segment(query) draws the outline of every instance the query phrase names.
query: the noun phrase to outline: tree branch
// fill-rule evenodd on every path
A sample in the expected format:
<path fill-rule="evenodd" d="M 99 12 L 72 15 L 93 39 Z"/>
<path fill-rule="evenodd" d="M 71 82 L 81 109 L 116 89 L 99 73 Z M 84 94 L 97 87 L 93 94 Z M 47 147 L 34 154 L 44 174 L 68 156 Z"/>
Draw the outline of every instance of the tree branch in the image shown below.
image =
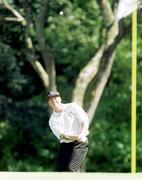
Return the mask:
<path fill-rule="evenodd" d="M 110 6 L 110 2 L 109 4 L 108 0 L 97 0 L 97 2 L 100 7 L 100 11 L 102 14 L 104 21 L 106 29 L 107 28 L 108 28 L 112 25 L 114 20 L 114 16 Z"/>
<path fill-rule="evenodd" d="M 29 50 L 29 53 L 27 53 L 28 58 L 29 56 L 29 61 L 32 66 L 35 70 L 41 79 L 46 90 L 50 89 L 49 88 L 49 78 L 48 74 L 45 70 L 41 64 L 38 60 L 36 60 L 34 53 L 31 51 L 33 51 L 33 47 L 31 38 L 29 36 L 27 39 L 27 46 Z"/>
<path fill-rule="evenodd" d="M 103 44 L 96 54 L 82 70 L 81 70 L 77 79 L 75 88 L 73 94 L 73 102 L 76 102 L 82 106 L 83 105 L 83 101 L 85 94 L 87 88 L 89 84 L 97 73 L 99 68 L 100 63 L 102 58 L 105 47 Z"/>
<path fill-rule="evenodd" d="M 113 43 L 117 34 L 118 34 L 118 24 L 114 23 L 112 23 L 113 21 L 113 15 L 112 11 L 110 7 L 110 5 L 107 0 L 101 0 L 100 3 L 102 5 L 104 13 L 106 16 L 107 20 L 111 25 L 108 30 L 106 34 L 106 40 L 101 46 L 97 52 L 94 56 L 89 62 L 80 72 L 76 82 L 75 89 L 73 93 L 73 100 L 82 106 L 83 106 L 84 97 L 85 97 L 86 90 L 90 82 L 91 82 L 98 72 L 100 64 L 103 59 L 104 53 Z M 113 50 L 111 53 L 112 54 Z"/>
<path fill-rule="evenodd" d="M 12 14 L 13 14 L 17 17 L 17 21 L 21 22 L 24 27 L 27 23 L 24 17 L 17 11 L 11 6 L 8 4 L 6 0 L 2 0 L 3 3 L 8 10 L 12 12 Z"/>
<path fill-rule="evenodd" d="M 90 124 L 96 111 L 96 109 L 100 100 L 101 97 L 104 89 L 105 87 L 111 72 L 112 67 L 115 55 L 114 57 L 114 52 L 113 55 L 110 57 L 108 62 L 106 63 L 105 68 L 102 69 L 104 70 L 100 70 L 99 73 L 99 77 L 100 77 L 97 83 L 97 85 L 95 89 L 93 90 L 91 94 L 92 94 L 91 98 L 92 98 L 89 108 L 87 111 L 88 117 L 89 115 L 90 122 Z"/>
<path fill-rule="evenodd" d="M 117 46 L 125 35 L 127 35 L 130 30 L 131 24 L 130 24 L 126 27 L 125 28 L 123 23 L 124 22 L 120 23 L 119 32 L 111 46 L 108 47 L 108 49 L 106 49 L 103 55 L 103 56 L 99 70 L 97 76 L 99 77 L 95 86 L 93 86 L 91 93 L 91 97 L 88 99 L 91 99 L 91 101 L 87 101 L 90 103 L 86 106 L 87 108 L 87 112 L 89 116 L 90 120 L 90 124 L 95 114 L 96 110 L 97 107 L 107 82 L 110 75 L 111 71 L 115 56 L 115 52 L 114 52 Z M 93 81 L 97 80 L 94 77 Z"/>
<path fill-rule="evenodd" d="M 50 47 L 48 45 L 45 40 L 45 37 L 44 26 L 48 16 L 48 8 L 50 0 L 43 0 L 41 5 L 40 12 L 39 16 L 37 18 L 36 23 L 35 21 L 37 35 L 37 39 L 39 44 L 39 48 L 40 48 L 45 65 L 47 70 L 50 75 L 50 80 L 49 78 L 50 84 L 50 88 L 52 89 L 56 89 L 56 78 L 55 63 L 52 55 L 50 51 Z"/>
<path fill-rule="evenodd" d="M 33 47 L 32 40 L 28 33 L 27 34 L 26 40 L 27 44 L 27 48 L 30 50 L 31 55 L 28 57 L 30 57 L 29 60 L 30 63 L 37 73 L 41 79 L 46 89 L 50 88 L 49 87 L 49 78 L 48 74 L 45 70 L 41 64 L 38 60 L 37 61 L 33 52 Z M 29 27 L 29 23 L 27 23 L 26 19 L 17 11 L 11 6 L 10 7 L 10 3 L 9 5 L 6 0 L 2 0 L 6 8 L 10 11 L 17 17 L 17 21 L 23 22 L 21 23 L 23 24 L 21 25 L 26 26 L 27 30 Z"/>

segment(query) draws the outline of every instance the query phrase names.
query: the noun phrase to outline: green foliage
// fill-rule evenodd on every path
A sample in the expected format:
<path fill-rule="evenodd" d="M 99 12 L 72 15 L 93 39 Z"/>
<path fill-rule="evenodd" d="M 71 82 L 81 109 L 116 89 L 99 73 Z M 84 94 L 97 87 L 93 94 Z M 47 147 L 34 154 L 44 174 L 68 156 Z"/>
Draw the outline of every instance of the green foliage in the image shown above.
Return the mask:
<path fill-rule="evenodd" d="M 56 141 L 55 141 L 53 136 L 50 131 L 48 126 L 48 122 L 49 114 L 47 104 L 38 102 L 34 100 L 30 101 L 25 101 L 18 103 L 8 100 L 10 101 L 5 102 L 7 108 L 5 110 L 5 114 L 3 114 L 3 121 L 1 118 L 0 127 L 0 142 L 2 147 L 0 151 L 1 159 L 0 166 L 1 170 L 16 171 L 16 170 L 23 171 L 41 171 L 46 170 L 50 171 L 52 166 L 52 162 L 53 162 L 56 156 L 55 151 L 57 147 Z M 1 97 L 1 108 L 4 103 Z M 49 142 L 54 142 L 49 146 Z M 50 166 L 46 165 L 50 164 Z M 4 97 L 3 100 L 4 102 Z"/>
<path fill-rule="evenodd" d="M 123 122 L 116 126 L 116 122 L 112 122 L 109 117 L 108 119 L 109 123 L 105 119 L 101 119 L 95 123 L 91 129 L 91 130 L 95 129 L 93 130 L 90 136 L 91 145 L 90 143 L 87 162 L 87 170 L 89 171 L 102 172 L 130 172 L 130 127 L 128 127 L 127 123 Z"/>
<path fill-rule="evenodd" d="M 90 160 L 94 159 L 94 164 L 91 166 L 86 166 L 89 167 L 88 171 L 100 171 L 111 172 L 130 172 L 131 158 L 130 152 L 131 136 L 131 130 L 130 126 L 131 122 L 130 112 L 131 112 L 130 100 L 131 96 L 130 91 L 130 72 L 131 70 L 127 63 L 123 63 L 123 59 L 120 58 L 122 54 L 119 54 L 120 50 L 119 49 L 116 57 L 120 60 L 116 61 L 112 71 L 112 74 L 105 90 L 97 111 L 94 122 L 91 128 L 90 142 L 92 141 L 89 154 L 89 159 L 88 164 L 91 164 Z M 120 48 L 124 47 L 122 43 Z M 128 63 L 129 59 L 125 59 Z M 125 74 L 125 79 L 123 78 Z"/>
<path fill-rule="evenodd" d="M 129 36 L 122 41 L 117 50 L 116 56 L 116 60 L 113 67 L 112 72 L 102 98 L 98 107 L 97 112 L 90 130 L 91 133 L 89 137 L 90 141 L 90 146 L 88 154 L 88 158 L 86 162 L 87 171 L 104 172 L 131 172 L 131 110 L 131 52 L 131 48 L 129 45 L 130 41 Z M 141 164 L 142 160 L 141 149 L 142 146 L 141 141 L 141 129 L 142 127 L 140 121 L 142 116 L 141 107 L 142 109 L 142 104 L 140 100 L 142 96 L 141 91 L 141 59 L 141 55 L 142 54 L 138 53 L 138 71 L 137 72 L 138 78 L 137 85 L 138 83 L 137 94 L 137 171 L 141 173 Z M 138 52 L 139 52 L 141 46 L 138 46 Z M 141 40 L 138 40 L 138 44 L 142 42 Z"/>
<path fill-rule="evenodd" d="M 45 93 L 42 83 L 28 61 L 27 56 L 27 49 L 25 40 L 26 34 L 26 29 L 18 22 L 3 21 L 8 16 L 13 16 L 10 12 L 3 7 L 0 7 L 1 12 L 0 25 L 0 88 L 0 147 L 0 170 L 5 171 L 53 171 L 57 152 L 57 142 L 55 138 L 48 127 L 49 111 L 46 100 Z M 86 161 L 86 167 L 87 171 L 106 172 L 129 172 L 131 160 L 130 154 L 131 134 L 131 75 L 131 36 L 129 33 L 120 44 L 117 50 L 112 72 L 92 124 L 91 125 L 89 138 L 90 142 L 88 155 Z M 100 10 L 96 2 L 92 0 L 83 1 L 81 0 L 58 0 L 50 2 L 48 10 L 48 18 L 45 24 L 45 39 L 50 49 L 55 60 L 57 73 L 57 85 L 59 90 L 63 96 L 63 101 L 70 101 L 72 93 L 76 79 L 79 72 L 95 53 L 100 45 L 104 40 L 104 25 Z M 137 163 L 137 171 L 141 171 L 142 161 L 142 155 L 141 150 L 142 146 L 141 139 L 141 133 L 142 105 L 141 101 L 142 97 L 142 72 L 142 59 L 141 50 L 142 44 L 141 18 L 138 21 L 138 65 L 137 98 Z M 30 30 L 30 34 L 33 41 L 36 58 L 43 64 L 39 46 L 36 37 L 36 30 L 34 24 L 40 10 L 41 0 L 26 1 L 31 9 L 32 14 L 28 14 L 33 21 Z M 23 16 L 27 15 L 19 0 L 9 1 Z"/>
<path fill-rule="evenodd" d="M 88 0 L 83 3 L 80 1 L 60 1 L 62 2 L 57 1 L 51 3 L 51 10 L 49 13 L 48 21 L 48 25 L 45 29 L 47 39 L 48 43 L 52 49 L 56 64 L 56 68 L 58 77 L 57 80 L 57 84 L 62 93 L 63 89 L 67 95 L 73 89 L 76 78 L 79 72 L 90 59 L 94 54 L 94 50 L 98 48 L 100 41 L 99 42 L 101 23 L 102 19 L 98 16 L 99 12 L 96 2 Z M 59 86 L 63 83 L 63 87 Z M 66 83 L 68 86 L 67 88 Z"/>
<path fill-rule="evenodd" d="M 20 73 L 20 69 L 18 65 L 17 67 L 17 61 L 14 52 L 9 46 L 2 43 L 0 45 L 0 82 L 3 86 L 2 90 L 1 88 L 1 93 L 5 93 L 6 90 L 7 92 L 7 93 L 15 95 L 13 94 L 15 94 L 19 95 L 21 91 L 22 91 L 24 86 L 27 82 L 25 77 Z"/>
<path fill-rule="evenodd" d="M 24 99 L 27 97 L 31 96 L 33 92 L 38 92 L 38 86 L 41 88 L 39 85 L 41 83 L 39 80 L 39 78 L 34 79 L 33 74 L 37 74 L 35 72 L 29 64 L 29 63 L 24 60 L 22 60 L 22 57 L 20 57 L 21 59 L 20 60 L 17 58 L 18 54 L 19 53 L 15 50 L 11 48 L 7 45 L 3 43 L 0 43 L 0 82 L 2 87 L 0 90 L 1 94 L 5 94 L 9 97 L 11 97 L 18 100 L 20 99 Z M 23 55 L 25 52 L 25 50 L 23 48 L 23 53 L 21 49 L 21 53 L 20 56 L 25 56 Z M 37 84 L 37 87 L 32 86 L 33 82 Z M 27 90 L 27 87 L 30 83 L 31 85 Z M 28 71 L 29 69 L 30 73 Z"/>

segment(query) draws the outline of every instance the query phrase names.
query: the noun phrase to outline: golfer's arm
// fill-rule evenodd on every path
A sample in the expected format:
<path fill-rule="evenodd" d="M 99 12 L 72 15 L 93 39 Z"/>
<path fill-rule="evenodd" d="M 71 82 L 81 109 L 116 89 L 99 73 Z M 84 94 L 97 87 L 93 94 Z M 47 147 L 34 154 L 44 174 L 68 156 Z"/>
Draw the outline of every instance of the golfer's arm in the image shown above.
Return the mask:
<path fill-rule="evenodd" d="M 77 140 L 77 141 L 81 139 L 82 136 L 86 136 L 86 132 L 88 131 L 89 124 L 86 120 L 85 122 L 83 122 L 79 125 L 81 126 L 81 130 L 80 134 L 76 135 L 73 135 L 61 133 L 60 136 L 61 139 L 75 140 Z"/>
<path fill-rule="evenodd" d="M 80 124 L 81 128 L 80 136 L 81 135 L 86 135 L 86 132 L 88 132 L 89 126 L 89 122 L 87 121 L 85 121 Z"/>

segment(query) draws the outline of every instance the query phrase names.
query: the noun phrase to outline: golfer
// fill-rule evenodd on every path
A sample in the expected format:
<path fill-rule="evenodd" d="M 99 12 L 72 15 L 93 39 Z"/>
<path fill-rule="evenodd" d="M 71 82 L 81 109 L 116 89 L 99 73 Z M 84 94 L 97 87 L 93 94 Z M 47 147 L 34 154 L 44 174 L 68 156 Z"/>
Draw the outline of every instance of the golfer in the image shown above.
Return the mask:
<path fill-rule="evenodd" d="M 53 110 L 53 112 L 49 120 L 49 125 L 53 133 L 58 139 L 60 141 L 60 145 L 57 162 L 56 169 L 56 171 L 64 171 L 75 172 L 80 171 L 80 168 L 86 156 L 88 149 L 88 140 L 87 136 L 89 133 L 88 129 L 89 125 L 89 120 L 87 115 L 85 111 L 78 105 L 74 103 L 70 103 L 64 104 L 61 102 L 61 98 L 59 92 L 54 90 L 53 90 L 48 93 L 48 101 L 49 105 Z"/>

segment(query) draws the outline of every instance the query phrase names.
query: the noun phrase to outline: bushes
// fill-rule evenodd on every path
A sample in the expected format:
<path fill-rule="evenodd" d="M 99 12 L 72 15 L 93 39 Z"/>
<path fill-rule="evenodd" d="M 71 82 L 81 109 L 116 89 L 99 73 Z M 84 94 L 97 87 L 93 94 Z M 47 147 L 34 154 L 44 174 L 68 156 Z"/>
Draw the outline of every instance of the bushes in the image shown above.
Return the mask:
<path fill-rule="evenodd" d="M 0 164 L 0 169 L 7 171 L 38 171 L 49 170 L 53 169 L 53 162 L 56 155 L 57 142 L 49 129 L 48 124 L 49 114 L 47 104 L 43 103 L 36 103 L 31 101 L 27 101 L 18 103 L 12 101 L 6 105 L 5 113 L 3 116 L 3 121 L 1 118 L 0 128 L 1 132 L 1 136 L 0 143 L 2 148 L 0 150 L 1 159 Z"/>

